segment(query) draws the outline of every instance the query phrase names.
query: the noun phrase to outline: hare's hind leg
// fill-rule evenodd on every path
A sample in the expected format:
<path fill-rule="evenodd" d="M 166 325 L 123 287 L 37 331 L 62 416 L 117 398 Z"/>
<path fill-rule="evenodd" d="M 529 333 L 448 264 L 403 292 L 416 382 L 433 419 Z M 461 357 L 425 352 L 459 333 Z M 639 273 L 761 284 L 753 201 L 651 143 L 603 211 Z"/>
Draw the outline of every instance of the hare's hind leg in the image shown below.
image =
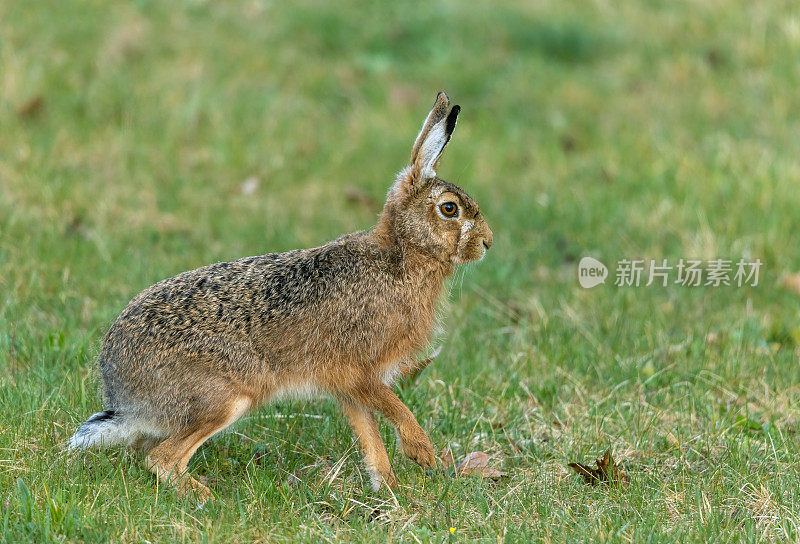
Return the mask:
<path fill-rule="evenodd" d="M 152 435 L 140 435 L 132 442 L 130 446 L 135 452 L 146 455 L 150 451 L 159 444 L 164 441 L 164 437 L 159 437 Z"/>
<path fill-rule="evenodd" d="M 146 456 L 146 462 L 148 469 L 156 475 L 160 481 L 176 486 L 179 492 L 185 495 L 195 494 L 200 502 L 204 502 L 211 497 L 211 492 L 206 486 L 193 478 L 187 472 L 188 462 L 199 446 L 212 436 L 226 428 L 244 414 L 251 404 L 250 398 L 244 397 L 239 397 L 219 411 L 219 417 L 206 418 L 202 421 L 193 424 L 177 432 L 152 449 Z"/>
<path fill-rule="evenodd" d="M 359 440 L 367 471 L 369 475 L 373 489 L 377 491 L 383 482 L 394 489 L 397 485 L 379 429 L 377 421 L 374 414 L 365 408 L 349 401 L 341 401 L 341 407 L 350 425 Z"/>

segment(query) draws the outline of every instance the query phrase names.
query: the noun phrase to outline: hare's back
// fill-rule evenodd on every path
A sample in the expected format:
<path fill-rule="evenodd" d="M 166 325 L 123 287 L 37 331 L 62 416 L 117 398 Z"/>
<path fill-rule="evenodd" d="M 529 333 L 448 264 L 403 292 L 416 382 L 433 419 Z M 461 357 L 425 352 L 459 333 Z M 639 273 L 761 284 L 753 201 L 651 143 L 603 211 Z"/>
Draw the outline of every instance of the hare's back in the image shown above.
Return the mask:
<path fill-rule="evenodd" d="M 269 297 L 265 298 L 264 294 L 280 294 L 280 287 L 294 274 L 293 270 L 307 249 L 285 253 L 277 253 L 245 258 L 230 262 L 220 262 L 182 273 L 154 284 L 133 298 L 115 321 L 107 336 L 107 342 L 115 339 L 115 335 L 136 337 L 137 343 L 152 340 L 178 342 L 186 334 L 213 334 L 236 333 L 246 334 L 255 317 L 263 313 L 270 314 Z"/>
<path fill-rule="evenodd" d="M 225 335 L 235 339 L 247 339 L 260 330 L 280 330 L 282 322 L 296 320 L 314 313 L 321 306 L 328 306 L 334 301 L 346 305 L 342 298 L 368 296 L 366 291 L 386 289 L 387 268 L 375 254 L 367 254 L 358 237 L 350 235 L 321 247 L 249 257 L 230 262 L 220 262 L 182 273 L 154 284 L 132 299 L 113 324 L 106 337 L 107 347 L 113 349 L 116 344 L 134 344 L 133 348 L 142 353 L 150 347 L 161 349 L 185 345 L 188 338 Z"/>

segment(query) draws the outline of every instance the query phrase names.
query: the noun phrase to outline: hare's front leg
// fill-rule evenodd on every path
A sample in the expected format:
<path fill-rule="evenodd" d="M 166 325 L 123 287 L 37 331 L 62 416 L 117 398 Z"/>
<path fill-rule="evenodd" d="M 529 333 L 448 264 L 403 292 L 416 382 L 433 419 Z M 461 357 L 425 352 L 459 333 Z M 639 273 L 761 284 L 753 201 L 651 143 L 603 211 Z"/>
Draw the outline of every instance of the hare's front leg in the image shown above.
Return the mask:
<path fill-rule="evenodd" d="M 344 399 L 341 403 L 342 410 L 347 418 L 350 425 L 359 440 L 367 471 L 369 473 L 372 487 L 376 491 L 380 488 L 382 481 L 392 488 L 397 488 L 397 483 L 391 467 L 375 416 L 371 411 L 357 404 Z"/>
<path fill-rule="evenodd" d="M 428 437 L 411 412 L 397 396 L 391 388 L 383 383 L 373 383 L 366 386 L 359 387 L 350 393 L 356 402 L 371 410 L 377 411 L 384 415 L 396 428 L 404 454 L 424 468 L 434 468 L 436 463 L 433 447 Z"/>

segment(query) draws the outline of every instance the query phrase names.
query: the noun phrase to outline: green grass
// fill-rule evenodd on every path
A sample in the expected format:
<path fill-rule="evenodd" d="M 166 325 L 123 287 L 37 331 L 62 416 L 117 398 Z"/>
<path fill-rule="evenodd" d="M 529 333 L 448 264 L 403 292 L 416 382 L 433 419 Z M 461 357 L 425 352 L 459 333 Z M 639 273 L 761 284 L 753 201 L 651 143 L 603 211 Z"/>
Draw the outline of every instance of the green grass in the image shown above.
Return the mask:
<path fill-rule="evenodd" d="M 352 2 L 26 2 L 0 1 L 0 542 L 286 542 L 290 541 L 439 542 L 672 542 L 791 541 L 800 539 L 800 299 L 780 279 L 799 270 L 800 203 L 799 14 L 793 2 L 488 2 L 393 2 L 390 7 Z M 348 427 L 330 401 L 279 403 L 256 411 L 199 450 L 190 468 L 209 479 L 218 499 L 201 509 L 160 487 L 137 459 L 124 451 L 92 452 L 73 460 L 62 453 L 63 442 L 101 403 L 94 359 L 106 328 L 131 297 L 155 281 L 211 262 L 323 243 L 341 233 L 370 227 L 378 211 L 344 196 L 354 186 L 379 202 L 406 158 L 424 116 L 440 88 L 464 109 L 439 173 L 477 198 L 496 237 L 487 259 L 454 278 L 443 353 L 402 396 L 439 449 L 450 446 L 458 459 L 473 450 L 485 450 L 509 477 L 497 483 L 422 471 L 399 454 L 388 426 L 383 427 L 402 492 L 370 492 Z M 575 266 L 584 254 L 612 265 L 622 258 L 759 258 L 765 263 L 759 286 L 746 288 L 578 287 Z M 565 464 L 593 459 L 611 446 L 632 480 L 625 490 L 586 486 Z M 259 180 L 252 195 L 240 189 L 249 177 Z"/>

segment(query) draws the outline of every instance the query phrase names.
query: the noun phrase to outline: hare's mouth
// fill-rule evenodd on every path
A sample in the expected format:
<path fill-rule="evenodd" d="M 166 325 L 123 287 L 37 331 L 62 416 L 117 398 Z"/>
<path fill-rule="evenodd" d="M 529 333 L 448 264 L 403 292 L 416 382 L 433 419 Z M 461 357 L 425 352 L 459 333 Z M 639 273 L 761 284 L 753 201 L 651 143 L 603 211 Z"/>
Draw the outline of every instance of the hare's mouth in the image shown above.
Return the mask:
<path fill-rule="evenodd" d="M 459 265 L 471 262 L 480 262 L 485 256 L 489 247 L 489 246 L 484 240 L 480 243 L 474 244 L 469 244 L 452 256 L 452 263 Z"/>
<path fill-rule="evenodd" d="M 486 254 L 489 247 L 485 241 L 483 241 L 481 245 L 481 255 L 479 259 L 476 260 L 478 261 L 482 261 Z"/>

